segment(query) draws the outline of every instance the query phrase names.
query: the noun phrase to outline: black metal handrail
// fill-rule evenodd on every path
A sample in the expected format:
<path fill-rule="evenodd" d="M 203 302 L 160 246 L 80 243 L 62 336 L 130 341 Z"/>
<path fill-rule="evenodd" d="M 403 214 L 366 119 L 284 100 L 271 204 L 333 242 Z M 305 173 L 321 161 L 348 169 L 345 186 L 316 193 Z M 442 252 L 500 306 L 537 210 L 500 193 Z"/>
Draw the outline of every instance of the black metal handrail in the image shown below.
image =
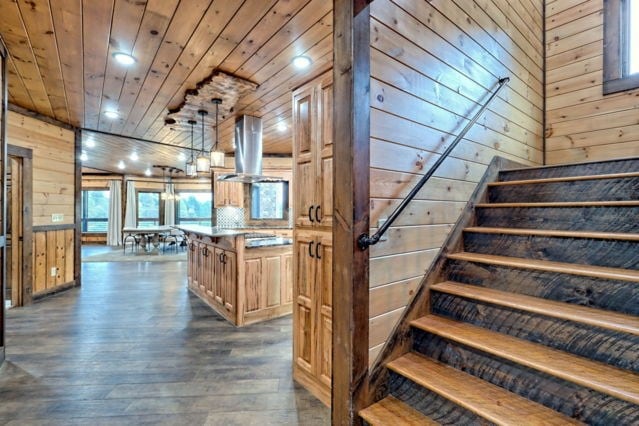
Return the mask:
<path fill-rule="evenodd" d="M 378 243 L 383 235 L 407 206 L 413 199 L 442 163 L 474 124 L 487 107 L 496 96 L 504 85 L 510 80 L 508 76 L 499 79 L 495 90 L 479 110 L 462 130 L 451 144 L 437 160 L 428 171 L 420 180 L 417 184 L 402 201 L 376 233 L 370 236 L 366 232 L 358 237 L 358 245 L 361 250 L 365 250 L 371 245 Z"/>

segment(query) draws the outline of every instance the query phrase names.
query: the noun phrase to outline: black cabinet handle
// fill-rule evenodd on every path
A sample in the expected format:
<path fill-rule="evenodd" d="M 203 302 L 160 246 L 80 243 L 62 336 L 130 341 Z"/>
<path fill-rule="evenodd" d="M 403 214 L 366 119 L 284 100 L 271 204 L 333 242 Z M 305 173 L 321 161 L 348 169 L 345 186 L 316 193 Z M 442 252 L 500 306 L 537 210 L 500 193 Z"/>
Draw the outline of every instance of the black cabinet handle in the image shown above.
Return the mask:
<path fill-rule="evenodd" d="M 195 247 L 194 243 L 189 243 L 189 247 L 190 251 L 194 251 Z"/>
<path fill-rule="evenodd" d="M 201 250 L 201 252 L 204 257 L 208 257 L 208 249 L 205 247 L 204 246 Z"/>
<path fill-rule="evenodd" d="M 227 262 L 227 257 L 226 253 L 222 253 L 222 262 L 225 266 Z"/>
<path fill-rule="evenodd" d="M 312 204 L 310 207 L 309 205 L 308 213 L 308 217 L 310 222 L 314 222 L 314 220 L 312 216 L 312 211 L 314 207 Z"/>
<path fill-rule="evenodd" d="M 320 221 L 321 223 L 321 214 L 320 216 L 321 211 L 321 207 L 322 206 L 318 205 L 315 210 L 315 221 L 319 223 Z"/>
<path fill-rule="evenodd" d="M 315 252 L 317 259 L 322 259 L 320 252 L 320 249 L 322 245 L 321 242 L 317 242 L 319 243 L 316 243 L 316 247 Z"/>
<path fill-rule="evenodd" d="M 312 258 L 316 257 L 314 256 L 312 250 L 312 246 L 314 242 L 310 241 L 312 242 L 309 242 L 309 244 L 308 253 L 311 258 Z"/>
<path fill-rule="evenodd" d="M 219 253 L 218 258 L 220 263 L 223 263 L 223 253 Z"/>

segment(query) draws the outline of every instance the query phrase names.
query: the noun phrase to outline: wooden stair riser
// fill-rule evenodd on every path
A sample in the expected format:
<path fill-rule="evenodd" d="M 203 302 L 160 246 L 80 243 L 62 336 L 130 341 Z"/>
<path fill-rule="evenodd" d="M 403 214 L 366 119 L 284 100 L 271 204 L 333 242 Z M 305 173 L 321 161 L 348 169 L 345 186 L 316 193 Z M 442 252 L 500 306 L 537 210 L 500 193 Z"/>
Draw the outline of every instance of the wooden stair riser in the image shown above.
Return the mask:
<path fill-rule="evenodd" d="M 609 310 L 635 315 L 639 315 L 639 284 L 635 282 L 611 280 L 580 276 L 558 272 L 549 272 L 530 269 L 522 269 L 476 262 L 471 262 L 459 260 L 448 260 L 446 264 L 445 273 L 448 280 L 475 285 L 563 302 Z"/>
<path fill-rule="evenodd" d="M 595 201 L 624 201 L 637 200 L 639 196 L 639 177 L 630 178 L 598 179 L 563 182 L 552 182 L 511 185 L 489 186 L 488 197 L 491 203 L 538 202 L 572 202 Z"/>
<path fill-rule="evenodd" d="M 614 173 L 635 172 L 639 171 L 639 159 L 622 159 L 586 164 L 576 164 L 538 168 L 532 168 L 512 170 L 506 170 L 499 172 L 498 181 L 508 181 L 550 178 L 576 176 L 609 174 Z"/>
<path fill-rule="evenodd" d="M 464 232 L 464 251 L 485 254 L 502 255 L 506 254 L 511 257 L 563 262 L 639 270 L 639 242 L 631 241 L 539 236 L 529 236 L 498 234 L 489 234 L 470 232 Z"/>
<path fill-rule="evenodd" d="M 442 424 L 455 425 L 459 424 L 483 426 L 493 424 L 478 416 L 472 412 L 425 388 L 403 376 L 391 371 L 389 377 L 389 388 L 390 394 L 432 419 Z"/>
<path fill-rule="evenodd" d="M 493 227 L 505 227 L 516 228 L 565 230 L 580 231 L 592 231 L 630 233 L 639 233 L 639 206 L 592 206 L 590 207 L 476 207 L 476 217 L 478 226 Z"/>
<path fill-rule="evenodd" d="M 413 350 L 440 361 L 474 376 L 583 422 L 594 425 L 633 424 L 639 420 L 639 406 L 612 397 L 575 384 L 493 356 L 441 338 L 414 328 L 413 333 Z"/>
<path fill-rule="evenodd" d="M 623 333 L 541 315 L 517 310 L 432 291 L 431 298 L 432 313 L 485 328 L 494 331 L 538 343 L 580 356 L 609 364 L 616 367 L 639 372 L 639 336 Z"/>

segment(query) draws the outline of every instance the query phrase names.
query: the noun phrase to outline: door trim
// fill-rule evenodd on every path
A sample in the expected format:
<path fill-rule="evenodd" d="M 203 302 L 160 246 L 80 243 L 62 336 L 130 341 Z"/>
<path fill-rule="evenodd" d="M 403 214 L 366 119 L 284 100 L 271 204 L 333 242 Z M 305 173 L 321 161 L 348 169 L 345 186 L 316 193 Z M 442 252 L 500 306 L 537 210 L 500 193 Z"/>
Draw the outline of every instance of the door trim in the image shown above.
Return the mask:
<path fill-rule="evenodd" d="M 23 242 L 22 249 L 22 292 L 21 297 L 23 306 L 31 305 L 33 301 L 32 293 L 33 285 L 33 246 L 33 220 L 32 216 L 33 206 L 33 167 L 32 163 L 33 153 L 32 149 L 25 148 L 7 144 L 7 156 L 17 157 L 22 159 L 22 212 L 23 216 L 22 227 Z"/>

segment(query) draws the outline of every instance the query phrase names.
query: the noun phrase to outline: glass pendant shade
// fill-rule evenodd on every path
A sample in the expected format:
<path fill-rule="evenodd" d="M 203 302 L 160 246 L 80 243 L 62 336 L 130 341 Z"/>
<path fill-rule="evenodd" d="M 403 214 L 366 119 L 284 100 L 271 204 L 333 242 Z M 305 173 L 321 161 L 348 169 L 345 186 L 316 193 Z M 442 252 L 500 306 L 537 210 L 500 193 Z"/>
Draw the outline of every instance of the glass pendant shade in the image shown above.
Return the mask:
<path fill-rule="evenodd" d="M 196 165 L 192 162 L 190 162 L 186 164 L 186 175 L 190 177 L 194 177 L 198 175 L 197 174 Z"/>
<path fill-rule="evenodd" d="M 213 168 L 220 167 L 220 168 L 224 167 L 224 165 L 225 153 L 221 151 L 211 151 L 210 156 L 210 167 Z"/>
<path fill-rule="evenodd" d="M 203 152 L 196 158 L 196 173 L 204 173 L 209 172 L 211 166 L 211 162 L 209 156 L 205 155 L 207 154 Z"/>

